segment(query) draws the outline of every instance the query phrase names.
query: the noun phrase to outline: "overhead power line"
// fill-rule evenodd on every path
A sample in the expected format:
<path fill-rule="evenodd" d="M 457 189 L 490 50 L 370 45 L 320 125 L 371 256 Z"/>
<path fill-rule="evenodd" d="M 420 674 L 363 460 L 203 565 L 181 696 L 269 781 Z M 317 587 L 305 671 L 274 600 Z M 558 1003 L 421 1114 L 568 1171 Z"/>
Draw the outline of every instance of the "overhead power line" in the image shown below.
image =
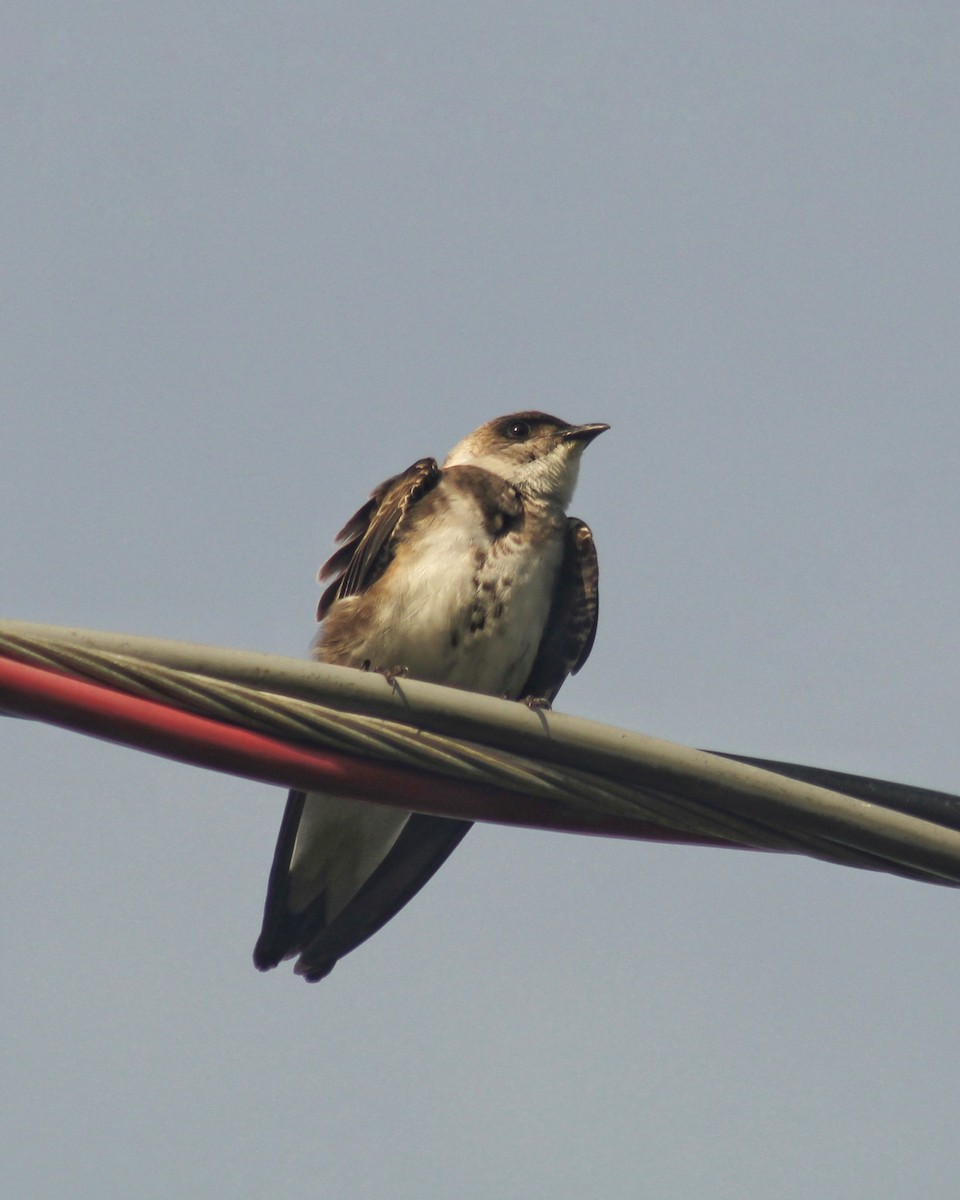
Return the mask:
<path fill-rule="evenodd" d="M 147 638 L 0 620 L 0 709 L 183 761 L 285 786 L 312 787 L 438 815 L 620 837 L 801 853 L 833 862 L 949 885 L 960 884 L 960 796 L 806 766 L 765 761 L 693 749 L 618 728 L 437 685 L 269 655 Z"/>

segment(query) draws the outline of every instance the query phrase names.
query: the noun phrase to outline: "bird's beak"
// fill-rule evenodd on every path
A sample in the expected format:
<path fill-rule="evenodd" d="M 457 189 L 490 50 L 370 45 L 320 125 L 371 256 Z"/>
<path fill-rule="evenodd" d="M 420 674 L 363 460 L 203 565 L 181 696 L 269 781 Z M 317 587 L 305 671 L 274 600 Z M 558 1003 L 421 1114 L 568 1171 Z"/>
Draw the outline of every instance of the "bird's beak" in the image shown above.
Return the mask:
<path fill-rule="evenodd" d="M 581 442 L 585 445 L 610 428 L 609 424 L 601 423 L 592 423 L 572 427 L 563 433 L 564 439 Z"/>

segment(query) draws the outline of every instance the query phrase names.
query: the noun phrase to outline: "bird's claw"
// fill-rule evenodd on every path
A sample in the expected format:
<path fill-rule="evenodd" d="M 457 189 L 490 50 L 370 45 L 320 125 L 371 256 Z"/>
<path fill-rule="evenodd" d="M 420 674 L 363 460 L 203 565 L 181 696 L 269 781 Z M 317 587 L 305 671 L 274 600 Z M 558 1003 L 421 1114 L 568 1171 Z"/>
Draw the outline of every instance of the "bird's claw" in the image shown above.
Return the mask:
<path fill-rule="evenodd" d="M 367 672 L 373 671 L 375 673 L 382 675 L 391 687 L 395 687 L 398 679 L 405 678 L 408 674 L 408 668 L 401 665 L 397 665 L 390 667 L 381 667 L 373 668 L 370 659 L 366 659 L 360 665 L 360 670 Z"/>

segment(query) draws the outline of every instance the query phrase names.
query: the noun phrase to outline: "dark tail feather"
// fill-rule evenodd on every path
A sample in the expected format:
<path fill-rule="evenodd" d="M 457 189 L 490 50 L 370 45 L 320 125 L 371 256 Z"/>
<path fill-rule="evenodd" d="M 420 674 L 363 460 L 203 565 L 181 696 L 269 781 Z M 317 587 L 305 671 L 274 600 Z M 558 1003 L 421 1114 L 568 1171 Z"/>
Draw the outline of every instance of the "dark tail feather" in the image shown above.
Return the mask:
<path fill-rule="evenodd" d="M 311 982 L 321 979 L 332 970 L 337 961 L 375 933 L 396 914 L 429 880 L 450 855 L 471 827 L 471 822 L 413 813 L 392 849 L 351 901 L 328 925 L 322 925 L 300 940 L 301 955 L 295 971 Z"/>

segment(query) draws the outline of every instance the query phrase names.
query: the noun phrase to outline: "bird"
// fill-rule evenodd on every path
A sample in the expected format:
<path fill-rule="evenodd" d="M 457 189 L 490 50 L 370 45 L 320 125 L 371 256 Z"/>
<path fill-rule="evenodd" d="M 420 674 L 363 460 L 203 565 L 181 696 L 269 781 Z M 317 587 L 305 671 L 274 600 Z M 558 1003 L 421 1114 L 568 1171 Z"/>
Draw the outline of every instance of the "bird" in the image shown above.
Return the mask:
<path fill-rule="evenodd" d="M 592 533 L 584 522 L 567 514 L 585 447 L 610 427 L 605 423 L 573 424 L 539 411 L 524 411 L 490 420 L 457 443 L 442 463 L 426 457 L 382 483 L 336 536 L 337 549 L 320 569 L 319 631 L 312 650 L 316 660 L 455 687 L 549 708 L 567 676 L 581 669 L 593 646 L 598 620 L 598 559 Z M 264 971 L 296 956 L 295 972 L 312 983 L 327 976 L 337 962 L 383 926 L 422 888 L 470 830 L 470 821 L 407 812 L 397 807 L 322 792 L 290 791 L 268 880 L 262 929 L 253 954 L 255 967 Z"/>

